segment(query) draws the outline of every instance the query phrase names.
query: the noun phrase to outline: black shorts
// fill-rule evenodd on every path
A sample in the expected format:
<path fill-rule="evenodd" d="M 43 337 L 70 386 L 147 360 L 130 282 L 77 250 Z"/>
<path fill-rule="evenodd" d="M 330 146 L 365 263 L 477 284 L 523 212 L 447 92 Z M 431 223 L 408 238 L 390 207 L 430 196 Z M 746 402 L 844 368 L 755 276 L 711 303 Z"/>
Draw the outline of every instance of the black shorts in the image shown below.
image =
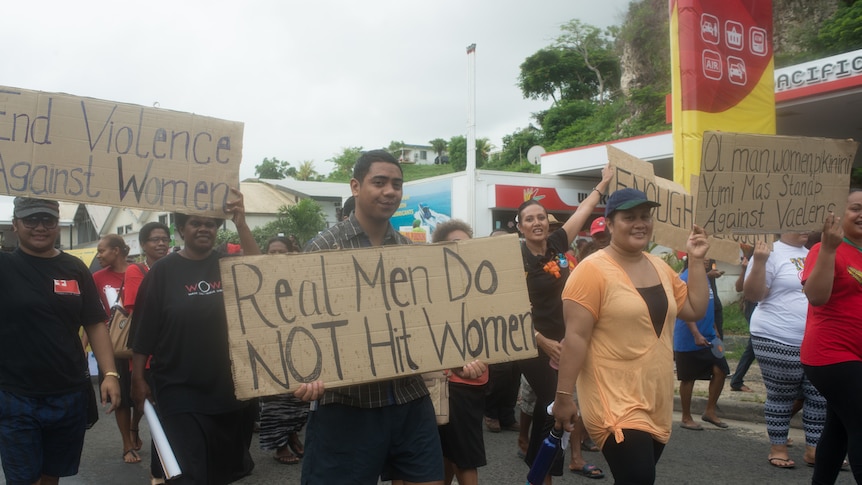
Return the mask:
<path fill-rule="evenodd" d="M 677 377 L 680 381 L 711 380 L 713 373 L 713 366 L 718 367 L 726 376 L 730 373 L 728 364 L 725 357 L 716 358 L 708 347 L 699 350 L 684 352 L 674 352 L 674 357 L 676 364 Z"/>
<path fill-rule="evenodd" d="M 449 382 L 449 423 L 438 427 L 442 449 L 444 457 L 461 469 L 473 469 L 486 465 L 486 457 L 483 436 L 483 413 L 485 401 L 485 386 L 479 386 Z"/>

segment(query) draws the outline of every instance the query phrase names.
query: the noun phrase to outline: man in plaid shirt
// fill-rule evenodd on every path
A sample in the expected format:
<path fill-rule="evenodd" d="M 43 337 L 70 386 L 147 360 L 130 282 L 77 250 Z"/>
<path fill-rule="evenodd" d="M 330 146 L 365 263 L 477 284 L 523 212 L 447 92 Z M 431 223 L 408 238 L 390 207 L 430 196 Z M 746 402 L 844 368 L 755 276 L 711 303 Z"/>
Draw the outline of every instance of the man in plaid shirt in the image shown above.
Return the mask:
<path fill-rule="evenodd" d="M 302 484 L 377 483 L 379 478 L 401 480 L 411 483 L 443 484 L 443 460 L 433 407 L 420 374 L 391 380 L 349 386 L 325 391 L 319 401 L 317 409 L 309 415 L 302 472 Z M 389 220 L 401 204 L 403 176 L 399 162 L 383 149 L 365 152 L 357 161 L 350 184 L 355 201 L 355 210 L 351 216 L 323 232 L 307 244 L 305 252 L 324 250 L 407 244 L 412 242 L 396 231 Z M 308 393 L 305 398 L 316 398 L 318 393 Z"/>

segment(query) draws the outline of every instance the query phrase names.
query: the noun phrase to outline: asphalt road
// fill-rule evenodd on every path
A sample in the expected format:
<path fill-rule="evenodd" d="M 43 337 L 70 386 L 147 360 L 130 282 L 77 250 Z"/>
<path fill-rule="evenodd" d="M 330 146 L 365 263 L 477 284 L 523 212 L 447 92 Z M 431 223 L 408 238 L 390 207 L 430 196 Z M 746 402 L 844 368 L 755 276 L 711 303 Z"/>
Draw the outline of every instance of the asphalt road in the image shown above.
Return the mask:
<path fill-rule="evenodd" d="M 791 429 L 791 436 L 798 445 L 791 448 L 791 457 L 798 464 L 795 469 L 777 469 L 767 463 L 768 443 L 764 425 L 725 419 L 731 426 L 722 430 L 705 423 L 705 431 L 700 432 L 684 430 L 678 427 L 678 413 L 672 436 L 658 466 L 657 484 L 805 484 L 810 482 L 811 471 L 802 461 L 804 438 L 800 429 Z M 80 471 L 77 476 L 61 479 L 62 484 L 110 485 L 149 484 L 149 434 L 145 419 L 141 424 L 141 433 L 146 443 L 142 452 L 143 462 L 139 464 L 125 464 L 122 460 L 121 443 L 113 417 L 103 415 L 94 428 L 87 433 Z M 523 485 L 528 468 L 516 455 L 516 432 L 489 433 L 485 431 L 485 440 L 489 464 L 479 470 L 480 483 L 488 485 Z M 299 484 L 300 466 L 278 464 L 269 453 L 261 450 L 254 444 L 252 451 L 256 466 L 252 475 L 236 483 L 244 485 L 279 484 Z M 585 453 L 586 460 L 606 470 L 605 480 L 592 480 L 569 473 L 554 483 L 613 483 L 601 453 Z M 850 472 L 841 472 L 837 484 L 854 484 Z"/>

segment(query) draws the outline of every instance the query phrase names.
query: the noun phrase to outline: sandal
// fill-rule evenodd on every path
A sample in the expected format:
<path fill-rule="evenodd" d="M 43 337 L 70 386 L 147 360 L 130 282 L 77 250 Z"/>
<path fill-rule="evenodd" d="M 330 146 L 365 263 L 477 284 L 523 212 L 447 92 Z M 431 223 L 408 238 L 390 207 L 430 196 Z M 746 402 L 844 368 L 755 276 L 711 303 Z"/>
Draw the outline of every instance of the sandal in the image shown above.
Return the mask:
<path fill-rule="evenodd" d="M 570 468 L 570 472 L 581 475 L 588 478 L 595 479 L 599 479 L 604 478 L 604 474 L 602 470 L 593 464 L 585 463 L 583 467 L 579 469 Z"/>
<path fill-rule="evenodd" d="M 783 468 L 790 469 L 795 467 L 795 462 L 789 458 L 773 457 L 769 457 L 768 460 L 769 464 L 775 467 L 779 468 Z"/>
<path fill-rule="evenodd" d="M 140 437 L 138 428 L 132 428 L 130 430 L 132 441 L 134 446 L 133 450 L 139 451 L 142 449 L 143 443 Z"/>
<path fill-rule="evenodd" d="M 130 464 L 140 463 L 142 461 L 140 457 L 134 449 L 130 449 L 125 451 L 123 455 L 123 459 L 125 463 Z"/>

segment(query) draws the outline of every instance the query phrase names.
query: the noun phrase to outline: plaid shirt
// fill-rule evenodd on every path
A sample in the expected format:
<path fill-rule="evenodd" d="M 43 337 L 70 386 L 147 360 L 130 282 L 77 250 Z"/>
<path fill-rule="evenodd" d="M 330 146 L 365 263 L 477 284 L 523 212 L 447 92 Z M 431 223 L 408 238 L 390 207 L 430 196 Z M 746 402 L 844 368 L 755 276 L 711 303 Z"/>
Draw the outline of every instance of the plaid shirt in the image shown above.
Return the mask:
<path fill-rule="evenodd" d="M 327 390 L 319 401 L 320 405 L 336 403 L 362 408 L 376 408 L 394 404 L 403 404 L 428 395 L 428 391 L 420 374 L 406 377 L 364 384 L 347 386 L 332 390 Z M 304 251 L 309 252 L 336 249 L 349 249 L 371 247 L 371 243 L 355 216 L 351 215 L 348 220 L 340 222 L 323 232 L 307 244 Z M 396 231 L 390 224 L 384 238 L 383 245 L 396 245 L 411 244 L 410 240 Z"/>

